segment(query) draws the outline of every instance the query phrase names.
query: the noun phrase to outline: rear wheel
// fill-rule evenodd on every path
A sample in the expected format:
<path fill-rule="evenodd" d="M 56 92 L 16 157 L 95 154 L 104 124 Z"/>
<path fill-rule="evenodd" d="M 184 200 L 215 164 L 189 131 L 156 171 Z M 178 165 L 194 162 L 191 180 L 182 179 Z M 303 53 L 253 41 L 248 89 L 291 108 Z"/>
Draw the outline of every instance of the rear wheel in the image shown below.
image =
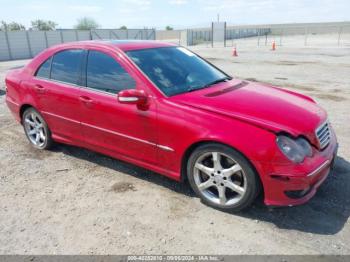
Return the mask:
<path fill-rule="evenodd" d="M 53 142 L 50 131 L 47 124 L 39 112 L 33 108 L 29 108 L 24 111 L 22 118 L 22 121 L 25 133 L 29 141 L 35 148 L 42 149 L 48 149 L 52 146 Z"/>
<path fill-rule="evenodd" d="M 238 152 L 230 147 L 218 144 L 207 144 L 198 147 L 191 155 L 188 160 L 187 169 L 188 178 L 191 186 L 204 203 L 217 208 L 227 210 L 238 211 L 251 205 L 255 199 L 259 191 L 260 185 L 260 181 L 256 173 L 250 163 Z"/>

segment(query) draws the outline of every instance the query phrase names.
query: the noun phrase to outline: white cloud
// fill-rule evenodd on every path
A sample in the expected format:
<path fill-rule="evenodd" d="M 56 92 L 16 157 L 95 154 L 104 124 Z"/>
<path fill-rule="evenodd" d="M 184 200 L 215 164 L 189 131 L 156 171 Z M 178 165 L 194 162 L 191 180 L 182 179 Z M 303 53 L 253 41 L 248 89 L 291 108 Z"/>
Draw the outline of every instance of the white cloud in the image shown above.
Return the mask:
<path fill-rule="evenodd" d="M 170 0 L 169 3 L 175 5 L 183 5 L 188 3 L 188 1 L 186 0 Z"/>
<path fill-rule="evenodd" d="M 27 9 L 28 9 L 36 11 L 44 11 L 50 9 L 50 5 L 46 3 L 34 2 L 29 4 L 25 4 L 20 8 Z"/>
<path fill-rule="evenodd" d="M 123 4 L 121 8 L 121 10 L 124 10 L 120 13 L 135 13 L 139 11 L 145 11 L 150 9 L 151 5 L 151 1 L 149 0 L 123 0 Z"/>
<path fill-rule="evenodd" d="M 69 6 L 69 8 L 70 10 L 85 13 L 96 13 L 101 11 L 104 9 L 100 6 L 92 5 L 71 5 L 73 6 Z"/>
<path fill-rule="evenodd" d="M 130 5 L 141 6 L 148 6 L 152 3 L 151 2 L 150 0 L 125 0 L 123 1 Z"/>
<path fill-rule="evenodd" d="M 125 14 L 130 14 L 134 12 L 134 10 L 130 8 L 121 8 L 117 11 L 120 13 Z"/>
<path fill-rule="evenodd" d="M 263 8 L 267 8 L 272 6 L 277 3 L 276 2 L 275 0 L 238 0 L 234 1 L 230 0 L 215 1 L 211 0 L 198 0 L 198 1 L 204 10 L 212 11 L 229 10 L 237 9 L 241 8 L 248 9 L 252 8 L 254 9 Z"/>

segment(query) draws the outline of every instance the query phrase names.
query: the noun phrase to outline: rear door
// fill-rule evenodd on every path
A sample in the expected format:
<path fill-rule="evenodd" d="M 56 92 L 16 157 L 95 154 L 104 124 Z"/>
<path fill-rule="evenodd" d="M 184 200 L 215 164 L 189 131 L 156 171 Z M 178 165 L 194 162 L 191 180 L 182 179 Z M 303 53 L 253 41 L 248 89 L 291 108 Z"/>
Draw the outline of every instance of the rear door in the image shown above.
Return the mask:
<path fill-rule="evenodd" d="M 85 51 L 81 49 L 71 49 L 60 51 L 44 62 L 38 70 L 33 80 L 33 87 L 37 95 L 37 100 L 40 107 L 40 110 L 48 124 L 53 134 L 68 142 L 72 139 L 77 140 L 81 140 L 80 115 L 79 110 L 80 108 L 79 97 L 81 81 L 81 69 Z"/>
<path fill-rule="evenodd" d="M 150 104 L 148 110 L 141 110 L 135 105 L 119 103 L 117 99 L 117 93 L 126 89 L 143 89 L 142 83 L 135 76 L 132 71 L 115 52 L 109 51 L 89 50 L 88 53 L 86 67 L 86 88 L 81 88 L 81 115 L 82 129 L 85 140 L 96 148 L 102 148 L 140 161 L 154 164 L 156 161 L 156 153 L 157 149 L 156 144 L 157 135 L 156 128 L 156 106 L 150 95 Z"/>

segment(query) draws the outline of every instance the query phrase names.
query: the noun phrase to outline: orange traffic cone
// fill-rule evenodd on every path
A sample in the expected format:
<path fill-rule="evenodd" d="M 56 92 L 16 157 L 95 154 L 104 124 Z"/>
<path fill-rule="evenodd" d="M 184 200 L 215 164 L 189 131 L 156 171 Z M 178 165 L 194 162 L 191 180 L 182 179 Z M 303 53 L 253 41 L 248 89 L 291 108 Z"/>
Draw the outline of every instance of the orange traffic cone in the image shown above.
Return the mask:
<path fill-rule="evenodd" d="M 233 49 L 232 56 L 238 56 L 237 51 L 235 46 Z"/>
<path fill-rule="evenodd" d="M 272 51 L 275 51 L 276 50 L 276 46 L 275 41 L 273 41 L 272 46 Z"/>

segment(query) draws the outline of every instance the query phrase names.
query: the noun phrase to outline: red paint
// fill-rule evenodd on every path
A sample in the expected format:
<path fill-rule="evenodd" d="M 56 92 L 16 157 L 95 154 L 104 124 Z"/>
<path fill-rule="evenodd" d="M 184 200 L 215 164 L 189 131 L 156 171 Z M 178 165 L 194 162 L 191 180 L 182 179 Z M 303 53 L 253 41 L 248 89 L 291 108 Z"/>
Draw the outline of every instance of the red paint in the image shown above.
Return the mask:
<path fill-rule="evenodd" d="M 309 97 L 273 86 L 234 79 L 208 88 L 189 93 L 166 97 L 150 82 L 128 58 L 122 51 L 147 48 L 172 46 L 172 44 L 145 41 L 118 43 L 92 41 L 64 44 L 50 48 L 40 54 L 22 69 L 17 69 L 9 72 L 6 77 L 7 92 L 6 97 L 7 105 L 20 122 L 20 108 L 25 105 L 33 106 L 41 113 L 51 129 L 54 140 L 87 148 L 139 165 L 177 180 L 181 180 L 181 166 L 185 153 L 191 146 L 202 142 L 213 141 L 231 146 L 246 156 L 257 170 L 263 184 L 265 203 L 271 205 L 294 205 L 304 203 L 314 195 L 317 188 L 327 175 L 329 169 L 328 165 L 311 177 L 306 176 L 327 160 L 331 161 L 337 144 L 334 132 L 330 143 L 326 149 L 320 152 L 314 130 L 327 119 L 327 114 Z M 33 76 L 39 65 L 55 53 L 68 48 L 78 48 L 98 50 L 106 53 L 115 58 L 136 81 L 136 90 L 121 91 L 120 96 L 101 93 L 88 89 L 37 78 Z M 278 132 L 285 132 L 295 137 L 304 135 L 313 145 L 313 156 L 307 158 L 300 164 L 291 163 L 278 149 L 275 140 Z M 297 200 L 289 198 L 283 192 L 287 190 L 301 190 L 308 186 L 312 186 L 312 190 L 303 198 Z M 137 97 L 137 101 L 124 101 L 131 97 Z"/>

